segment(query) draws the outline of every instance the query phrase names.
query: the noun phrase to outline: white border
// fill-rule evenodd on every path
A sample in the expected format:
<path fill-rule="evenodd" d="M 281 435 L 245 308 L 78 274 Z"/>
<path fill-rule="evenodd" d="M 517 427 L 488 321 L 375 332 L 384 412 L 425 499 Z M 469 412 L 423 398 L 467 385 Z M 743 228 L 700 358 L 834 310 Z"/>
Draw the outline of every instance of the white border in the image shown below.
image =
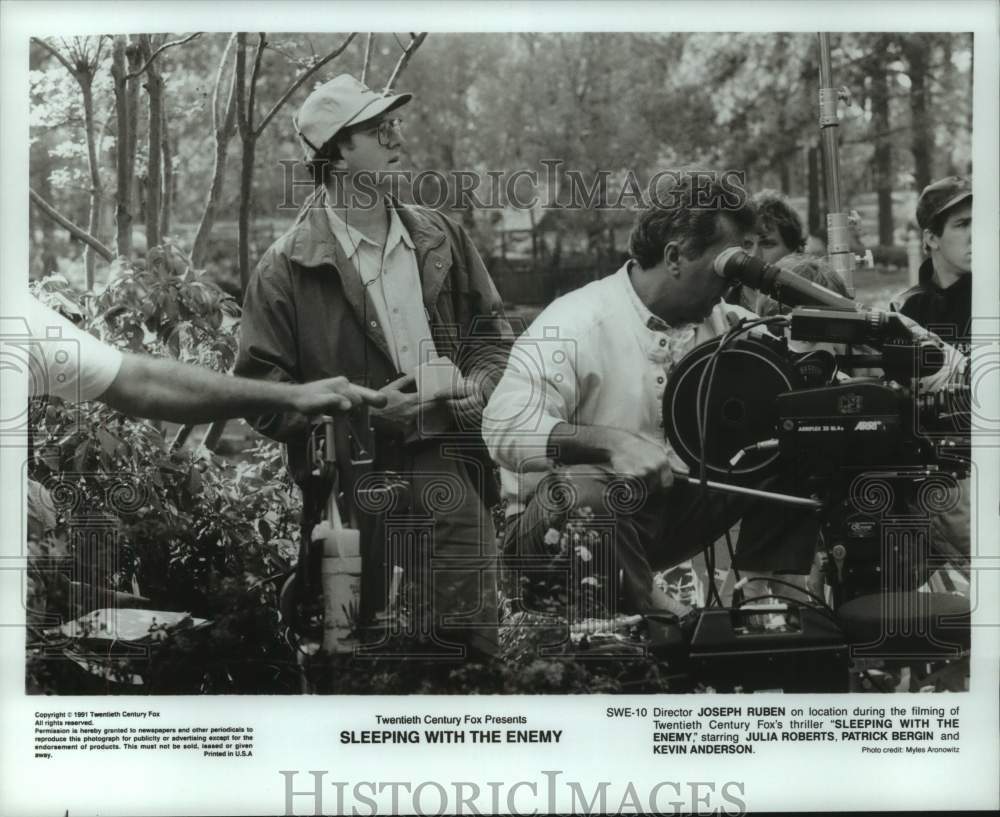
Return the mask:
<path fill-rule="evenodd" d="M 746 799 L 751 809 L 804 810 L 988 808 L 998 803 L 998 628 L 975 628 L 971 694 L 923 698 L 928 705 L 962 704 L 963 752 L 956 756 L 872 760 L 859 754 L 817 751 L 815 746 L 782 753 L 780 764 L 770 756 L 653 759 L 647 723 L 606 720 L 603 707 L 630 703 L 702 706 L 705 696 L 436 698 L 276 698 L 44 699 L 23 696 L 23 630 L 0 626 L 0 814 L 11 815 L 69 812 L 73 815 L 210 814 L 278 812 L 284 803 L 278 769 L 327 769 L 340 780 L 541 780 L 540 769 L 560 769 L 584 782 L 686 780 L 748 780 Z M 28 35 L 121 31 L 398 29 L 402 31 L 627 30 L 642 28 L 683 31 L 942 30 L 975 31 L 975 122 L 973 140 L 975 199 L 975 308 L 979 317 L 995 317 L 999 304 L 997 240 L 1000 228 L 997 206 L 998 89 L 997 6 L 991 2 L 685 2 L 463 3 L 383 2 L 172 2 L 4 2 L 0 8 L 2 37 L 0 124 L 0 313 L 12 314 L 22 294 L 28 265 L 27 64 Z M 254 723 L 260 734 L 260 754 L 251 761 L 217 761 L 172 754 L 163 759 L 142 755 L 33 762 L 31 754 L 34 709 L 84 709 L 110 702 L 115 707 L 159 708 L 170 722 Z M 333 742 L 336 730 L 372 727 L 371 713 L 488 713 L 528 713 L 532 727 L 564 729 L 567 736 L 559 747 L 499 747 L 487 753 L 463 747 L 370 747 L 347 752 Z M 0 568 L 21 551 L 10 537 L 23 513 L 19 484 L 23 470 L 16 451 L 0 449 L 2 465 Z M 997 448 L 977 452 L 979 491 L 989 523 L 980 539 L 980 555 L 998 569 L 996 499 L 1000 494 Z M 984 572 L 977 621 L 1000 622 L 998 570 Z M 1 621 L 9 621 L 10 601 L 18 597 L 16 572 L 0 569 Z M 818 702 L 826 696 L 781 696 L 780 703 Z M 983 393 L 995 402 L 999 390 L 995 370 Z M 754 705 L 780 702 L 771 696 L 754 696 Z M 878 701 L 852 696 L 850 705 Z"/>

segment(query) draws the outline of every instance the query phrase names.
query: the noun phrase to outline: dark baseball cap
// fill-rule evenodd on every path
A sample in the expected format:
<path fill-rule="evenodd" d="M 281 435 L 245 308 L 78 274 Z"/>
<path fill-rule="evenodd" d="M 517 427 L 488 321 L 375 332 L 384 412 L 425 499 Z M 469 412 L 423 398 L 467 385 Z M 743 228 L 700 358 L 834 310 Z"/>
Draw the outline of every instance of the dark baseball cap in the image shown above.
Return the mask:
<path fill-rule="evenodd" d="M 946 211 L 967 200 L 972 198 L 972 189 L 970 179 L 964 177 L 950 176 L 937 181 L 924 188 L 918 200 L 916 211 L 917 222 L 921 229 L 928 229 L 935 218 Z"/>

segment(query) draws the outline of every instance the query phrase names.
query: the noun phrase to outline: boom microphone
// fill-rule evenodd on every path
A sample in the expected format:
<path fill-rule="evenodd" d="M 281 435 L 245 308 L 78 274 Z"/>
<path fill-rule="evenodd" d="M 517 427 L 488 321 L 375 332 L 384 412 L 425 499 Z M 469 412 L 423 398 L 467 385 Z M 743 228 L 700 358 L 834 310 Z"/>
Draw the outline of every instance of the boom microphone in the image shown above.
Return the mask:
<path fill-rule="evenodd" d="M 731 247 L 719 253 L 714 262 L 714 271 L 722 278 L 735 279 L 789 306 L 817 306 L 854 312 L 858 311 L 858 306 L 854 301 L 792 272 L 764 262 L 748 254 L 738 247 Z"/>

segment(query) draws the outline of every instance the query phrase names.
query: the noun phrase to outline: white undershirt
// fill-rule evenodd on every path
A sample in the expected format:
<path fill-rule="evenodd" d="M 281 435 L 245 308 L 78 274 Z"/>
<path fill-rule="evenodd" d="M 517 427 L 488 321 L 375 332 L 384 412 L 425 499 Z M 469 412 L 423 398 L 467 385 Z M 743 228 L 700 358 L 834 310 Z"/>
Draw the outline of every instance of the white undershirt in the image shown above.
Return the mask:
<path fill-rule="evenodd" d="M 29 296 L 23 299 L 23 315 L 16 308 L 2 318 L 3 347 L 8 361 L 21 359 L 24 367 L 4 366 L 3 377 L 28 373 L 29 392 L 32 397 L 47 394 L 72 402 L 92 400 L 102 395 L 112 383 L 121 368 L 123 353 L 78 328 L 63 316 Z"/>

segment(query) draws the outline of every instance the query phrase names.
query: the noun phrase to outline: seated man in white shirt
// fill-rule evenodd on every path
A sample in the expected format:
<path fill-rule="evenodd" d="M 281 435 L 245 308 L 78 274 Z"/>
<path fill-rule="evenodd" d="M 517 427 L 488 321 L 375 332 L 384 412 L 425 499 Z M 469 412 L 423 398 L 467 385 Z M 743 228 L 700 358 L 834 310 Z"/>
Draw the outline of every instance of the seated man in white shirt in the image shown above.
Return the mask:
<path fill-rule="evenodd" d="M 719 186 L 697 189 L 688 175 L 671 190 L 659 190 L 657 200 L 672 206 L 654 206 L 639 214 L 630 238 L 630 259 L 619 271 L 557 299 L 547 307 L 515 344 L 506 370 L 484 413 L 483 436 L 500 469 L 508 519 L 502 557 L 511 568 L 528 572 L 558 554 L 558 531 L 578 510 L 587 507 L 614 528 L 612 582 L 622 570 L 624 603 L 633 610 L 660 608 L 680 614 L 688 611 L 654 587 L 651 567 L 663 568 L 691 557 L 723 533 L 737 519 L 747 503 L 716 494 L 703 497 L 700 488 L 674 481 L 672 469 L 684 467 L 664 439 L 662 399 L 669 372 L 697 344 L 723 334 L 738 317 L 754 316 L 743 308 L 720 302 L 728 283 L 713 272 L 713 260 L 730 246 L 752 246 L 756 213 L 745 200 L 734 206 Z"/>

